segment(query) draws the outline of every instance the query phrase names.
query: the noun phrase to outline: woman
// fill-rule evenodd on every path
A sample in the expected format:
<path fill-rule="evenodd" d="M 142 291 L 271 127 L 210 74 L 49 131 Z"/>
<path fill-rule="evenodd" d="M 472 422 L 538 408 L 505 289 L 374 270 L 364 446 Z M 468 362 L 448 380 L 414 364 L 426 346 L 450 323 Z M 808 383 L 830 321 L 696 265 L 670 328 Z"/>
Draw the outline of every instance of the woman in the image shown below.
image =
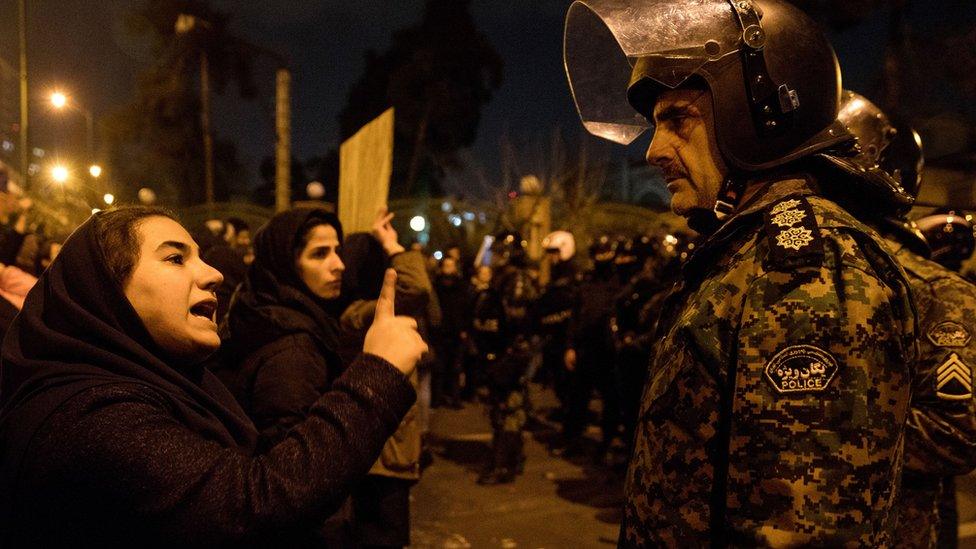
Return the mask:
<path fill-rule="evenodd" d="M 393 317 L 394 273 L 388 274 L 363 353 L 309 410 L 307 419 L 293 428 L 286 440 L 262 453 L 256 451 L 257 432 L 221 383 L 199 364 L 218 347 L 214 291 L 222 277 L 199 258 L 196 246 L 185 229 L 160 209 L 138 207 L 98 213 L 77 229 L 27 299 L 4 344 L 0 407 L 0 546 L 127 545 L 155 546 L 296 545 L 306 540 L 310 530 L 343 502 L 349 486 L 365 473 L 416 397 L 407 379 L 426 347 L 408 319 Z"/>
<path fill-rule="evenodd" d="M 258 233 L 255 239 L 255 259 L 234 299 L 221 333 L 224 343 L 222 365 L 214 368 L 217 375 L 228 387 L 256 426 L 260 435 L 259 447 L 277 444 L 292 427 L 304 420 L 308 408 L 327 390 L 343 369 L 337 353 L 338 339 L 337 303 L 344 266 L 338 254 L 342 238 L 342 229 L 337 216 L 322 209 L 296 209 L 277 214 Z"/>

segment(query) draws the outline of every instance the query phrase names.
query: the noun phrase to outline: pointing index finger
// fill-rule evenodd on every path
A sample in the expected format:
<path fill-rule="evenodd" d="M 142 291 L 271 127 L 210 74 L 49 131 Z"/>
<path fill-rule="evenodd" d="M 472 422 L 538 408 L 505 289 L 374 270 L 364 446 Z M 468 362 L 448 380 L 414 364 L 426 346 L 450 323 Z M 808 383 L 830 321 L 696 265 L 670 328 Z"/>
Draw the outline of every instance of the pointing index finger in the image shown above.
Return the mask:
<path fill-rule="evenodd" d="M 394 306 L 395 298 L 395 287 L 397 276 L 395 270 L 391 268 L 386 270 L 382 288 L 376 304 L 376 316 L 392 317 L 396 315 Z"/>

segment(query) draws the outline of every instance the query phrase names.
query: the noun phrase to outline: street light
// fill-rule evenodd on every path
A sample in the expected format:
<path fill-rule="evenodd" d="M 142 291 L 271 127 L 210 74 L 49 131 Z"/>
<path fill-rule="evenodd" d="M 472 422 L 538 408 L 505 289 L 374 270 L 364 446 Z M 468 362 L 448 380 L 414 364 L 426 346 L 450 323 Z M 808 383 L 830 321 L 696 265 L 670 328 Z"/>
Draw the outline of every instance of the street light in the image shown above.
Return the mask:
<path fill-rule="evenodd" d="M 426 227 L 426 220 L 423 216 L 417 215 L 412 218 L 409 223 L 410 228 L 417 232 L 422 232 Z"/>
<path fill-rule="evenodd" d="M 90 175 L 94 178 L 98 178 L 101 174 L 102 170 L 101 166 L 94 164 L 89 167 L 89 171 Z"/>
<path fill-rule="evenodd" d="M 67 104 L 67 97 L 64 93 L 60 92 L 55 92 L 51 94 L 50 99 L 51 104 L 57 109 L 63 109 Z"/>
<path fill-rule="evenodd" d="M 57 182 L 62 184 L 66 182 L 69 176 L 69 171 L 65 166 L 61 165 L 55 165 L 51 171 L 52 178 Z"/>
<path fill-rule="evenodd" d="M 49 99 L 52 106 L 57 110 L 62 111 L 69 107 L 79 112 L 85 117 L 86 127 L 86 144 L 88 157 L 92 158 L 94 151 L 94 118 L 92 113 L 75 102 L 69 103 L 69 98 L 64 92 L 56 91 L 51 94 Z"/>
<path fill-rule="evenodd" d="M 115 198 L 113 194 L 109 193 L 106 193 L 103 197 L 103 199 L 106 204 L 110 206 L 114 203 Z"/>

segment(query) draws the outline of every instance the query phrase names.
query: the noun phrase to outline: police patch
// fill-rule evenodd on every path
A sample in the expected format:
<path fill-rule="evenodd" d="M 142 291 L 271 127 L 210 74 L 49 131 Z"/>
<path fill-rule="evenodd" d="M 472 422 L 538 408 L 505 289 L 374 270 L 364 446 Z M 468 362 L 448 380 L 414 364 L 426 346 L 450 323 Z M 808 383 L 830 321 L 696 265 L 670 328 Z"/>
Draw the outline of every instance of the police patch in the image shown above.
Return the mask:
<path fill-rule="evenodd" d="M 962 361 L 956 353 L 951 353 L 944 363 L 937 369 L 937 383 L 936 392 L 938 397 L 945 400 L 967 400 L 972 398 L 972 369 Z"/>
<path fill-rule="evenodd" d="M 824 391 L 835 376 L 838 370 L 838 364 L 835 358 L 829 353 L 817 347 L 809 345 L 796 345 L 787 347 L 776 354 L 765 366 L 765 376 L 777 392 L 781 394 Z"/>
<path fill-rule="evenodd" d="M 969 343 L 971 336 L 967 329 L 961 324 L 951 321 L 945 321 L 938 324 L 928 331 L 927 337 L 935 346 L 952 348 L 957 347 L 964 347 Z"/>

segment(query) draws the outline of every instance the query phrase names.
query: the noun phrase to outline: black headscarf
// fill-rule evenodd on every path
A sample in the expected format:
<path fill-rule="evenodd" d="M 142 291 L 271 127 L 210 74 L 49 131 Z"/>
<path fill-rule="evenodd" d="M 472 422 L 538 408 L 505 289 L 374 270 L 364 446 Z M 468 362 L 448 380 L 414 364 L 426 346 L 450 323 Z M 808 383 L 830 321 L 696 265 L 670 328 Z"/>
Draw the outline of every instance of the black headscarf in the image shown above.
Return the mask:
<path fill-rule="evenodd" d="M 361 232 L 350 234 L 343 244 L 342 256 L 345 267 L 345 271 L 342 283 L 342 296 L 346 302 L 363 299 L 370 300 L 375 299 L 382 287 L 385 272 L 390 264 L 389 258 L 382 246 L 373 236 L 367 233 Z"/>
<path fill-rule="evenodd" d="M 254 447 L 257 432 L 231 395 L 215 376 L 202 367 L 175 368 L 168 363 L 164 353 L 155 343 L 121 288 L 109 273 L 106 261 L 98 242 L 93 217 L 80 226 L 65 243 L 61 252 L 27 295 L 23 309 L 12 325 L 3 343 L 0 383 L 0 493 L 14 489 L 21 460 L 34 433 L 52 412 L 75 395 L 98 386 L 114 384 L 138 384 L 149 388 L 164 398 L 187 427 L 227 446 Z"/>
<path fill-rule="evenodd" d="M 276 214 L 257 234 L 254 241 L 255 259 L 235 297 L 221 334 L 230 341 L 223 364 L 232 364 L 257 349 L 282 337 L 301 332 L 309 334 L 329 361 L 338 364 L 336 352 L 338 341 L 337 302 L 323 299 L 312 293 L 301 279 L 295 264 L 295 252 L 311 224 L 328 224 L 336 230 L 340 243 L 343 239 L 341 225 L 336 215 L 323 209 L 299 208 Z"/>

